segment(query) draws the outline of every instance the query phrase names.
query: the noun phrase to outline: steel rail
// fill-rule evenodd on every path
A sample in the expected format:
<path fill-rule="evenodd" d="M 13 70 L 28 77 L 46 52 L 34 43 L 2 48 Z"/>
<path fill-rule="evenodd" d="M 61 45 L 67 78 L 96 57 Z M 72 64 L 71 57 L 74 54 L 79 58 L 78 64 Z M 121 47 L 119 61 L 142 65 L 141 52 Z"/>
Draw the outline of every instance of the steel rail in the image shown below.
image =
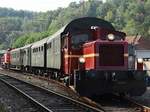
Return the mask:
<path fill-rule="evenodd" d="M 19 81 L 27 84 L 33 86 L 37 87 L 45 91 L 47 91 L 51 93 L 55 94 L 61 97 L 63 97 L 69 100 L 74 102 L 74 104 L 78 105 L 82 107 L 82 106 L 85 107 L 89 108 L 97 112 L 105 112 L 106 110 L 102 107 L 104 106 L 98 107 L 101 109 L 96 108 L 82 102 L 78 101 L 66 96 L 59 93 L 53 91 L 40 86 L 38 86 L 28 82 L 20 80 L 12 76 L 8 76 L 7 74 L 7 76 Z M 124 98 L 125 100 L 129 100 L 128 101 L 136 106 L 140 107 L 142 111 L 143 112 L 150 112 L 150 107 L 145 106 L 136 102 L 136 101 L 129 99 L 131 98 L 125 97 Z M 30 98 L 34 100 L 32 97 Z M 31 97 L 28 95 L 27 95 L 27 96 Z M 4 76 L 3 74 L 2 76 Z M 52 112 L 51 110 L 50 112 Z"/>
<path fill-rule="evenodd" d="M 103 99 L 99 100 L 95 99 L 95 102 L 101 105 L 104 110 L 104 112 L 115 112 L 113 111 L 120 112 L 127 112 L 125 111 L 129 112 L 131 111 L 132 112 L 137 112 L 135 111 L 140 112 L 150 112 L 150 107 L 144 106 L 144 105 L 139 103 L 133 99 L 130 99 L 132 98 L 122 96 L 122 97 L 116 94 L 112 94 L 112 97 L 111 95 L 107 96 L 107 97 L 105 96 L 101 98 Z M 106 99 L 104 98 L 106 97 Z"/>
<path fill-rule="evenodd" d="M 24 92 L 14 86 L 6 81 L 0 78 L 1 81 L 10 87 L 15 90 L 19 93 L 24 97 L 26 98 L 35 105 L 39 108 L 42 108 L 40 109 L 44 110 L 44 112 L 53 112 L 53 111 L 49 109 L 34 99 Z"/>
<path fill-rule="evenodd" d="M 143 112 L 150 112 L 150 107 L 145 106 L 135 101 L 134 100 L 127 97 L 125 97 L 125 99 L 134 104 L 140 107 L 141 107 L 142 111 Z"/>
<path fill-rule="evenodd" d="M 61 94 L 45 88 L 40 86 L 38 86 L 28 82 L 20 80 L 14 77 L 10 76 L 6 75 L 8 76 L 5 75 L 4 77 L 8 77 L 9 78 L 14 79 L 20 82 L 31 86 L 37 88 L 41 89 L 43 91 L 48 92 L 63 98 L 68 100 L 69 101 L 73 104 L 77 106 L 77 107 L 86 108 L 88 110 L 90 110 L 96 112 L 104 112 L 104 109 L 103 108 L 99 108 L 93 107 L 89 105 L 84 103 L 71 98 Z M 44 107 L 47 112 L 51 112 L 53 111 L 48 109 L 48 108 L 41 104 L 37 101 L 35 100 L 31 97 L 25 93 L 23 92 L 27 97 L 31 99 L 36 103 L 38 103 L 38 105 L 42 106 L 43 109 Z M 19 89 L 14 86 L 14 88 L 18 89 L 16 90 L 18 91 L 22 91 L 20 90 Z"/>

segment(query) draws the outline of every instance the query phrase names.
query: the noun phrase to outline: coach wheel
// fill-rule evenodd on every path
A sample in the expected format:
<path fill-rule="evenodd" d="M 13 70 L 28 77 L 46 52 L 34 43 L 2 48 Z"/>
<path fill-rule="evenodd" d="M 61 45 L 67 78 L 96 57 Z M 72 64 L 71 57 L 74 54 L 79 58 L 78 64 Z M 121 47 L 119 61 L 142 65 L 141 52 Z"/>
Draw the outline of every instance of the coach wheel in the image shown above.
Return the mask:
<path fill-rule="evenodd" d="M 39 70 L 35 69 L 35 75 L 38 75 L 38 71 Z"/>
<path fill-rule="evenodd" d="M 64 77 L 64 83 L 68 88 L 70 85 L 70 80 L 69 76 L 65 76 L 67 77 Z"/>
<path fill-rule="evenodd" d="M 54 79 L 57 80 L 58 80 L 58 72 L 54 72 Z"/>
<path fill-rule="evenodd" d="M 55 72 L 52 72 L 51 75 L 51 79 L 55 79 Z"/>
<path fill-rule="evenodd" d="M 25 67 L 25 71 L 28 72 L 28 67 Z"/>
<path fill-rule="evenodd" d="M 59 82 L 61 75 L 61 73 L 60 72 L 56 72 L 56 80 L 58 80 Z"/>

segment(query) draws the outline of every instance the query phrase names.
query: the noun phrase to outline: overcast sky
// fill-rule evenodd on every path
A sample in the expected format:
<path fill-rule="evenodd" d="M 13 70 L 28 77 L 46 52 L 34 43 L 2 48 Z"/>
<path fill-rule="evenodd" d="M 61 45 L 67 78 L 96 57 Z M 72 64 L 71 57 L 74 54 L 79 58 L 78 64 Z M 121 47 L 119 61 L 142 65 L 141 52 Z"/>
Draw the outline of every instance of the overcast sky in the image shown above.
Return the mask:
<path fill-rule="evenodd" d="M 78 2 L 81 0 L 0 0 L 0 7 L 4 7 L 11 8 L 18 10 L 23 9 L 23 10 L 38 11 L 38 12 L 41 11 L 43 12 L 44 11 L 57 9 L 59 7 L 66 7 L 70 4 L 69 3 L 74 1 Z"/>

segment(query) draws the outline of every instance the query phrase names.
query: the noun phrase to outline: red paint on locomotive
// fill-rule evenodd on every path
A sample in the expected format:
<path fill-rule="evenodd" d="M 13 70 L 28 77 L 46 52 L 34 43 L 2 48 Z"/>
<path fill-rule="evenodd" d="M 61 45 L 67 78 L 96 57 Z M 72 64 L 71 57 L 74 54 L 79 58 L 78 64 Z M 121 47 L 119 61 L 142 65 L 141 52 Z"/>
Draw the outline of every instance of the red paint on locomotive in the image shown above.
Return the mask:
<path fill-rule="evenodd" d="M 10 50 L 7 50 L 6 53 L 5 52 L 1 59 L 2 68 L 9 68 L 10 62 Z"/>
<path fill-rule="evenodd" d="M 72 48 L 71 37 L 66 37 L 65 42 L 66 40 L 66 45 L 63 49 L 63 53 L 61 54 L 65 55 L 62 57 L 64 58 L 63 61 L 64 59 L 63 64 L 64 73 L 67 74 L 73 74 L 73 73 L 76 68 L 77 70 L 79 66 L 78 65 L 78 60 L 79 58 L 82 54 L 82 49 L 76 49 Z"/>
<path fill-rule="evenodd" d="M 138 63 L 137 61 L 137 70 L 141 70 L 142 72 L 143 68 L 143 63 Z"/>
<path fill-rule="evenodd" d="M 4 55 L 4 63 L 8 63 L 9 65 L 10 61 L 10 52 L 6 52 Z"/>
<path fill-rule="evenodd" d="M 96 45 L 96 54 L 99 54 L 99 57 L 96 58 L 96 69 L 99 70 L 128 70 L 128 43 L 124 41 L 116 41 L 112 42 L 106 41 L 97 41 L 95 47 Z M 102 51 L 100 50 L 106 50 L 104 51 L 100 52 Z M 100 57 L 104 56 L 103 57 L 103 58 Z M 121 47 L 123 48 L 118 48 Z"/>
<path fill-rule="evenodd" d="M 85 59 L 85 70 L 95 69 L 96 65 L 96 57 L 95 46 L 95 42 L 89 42 L 91 43 L 86 43 L 83 47 L 83 56 Z"/>

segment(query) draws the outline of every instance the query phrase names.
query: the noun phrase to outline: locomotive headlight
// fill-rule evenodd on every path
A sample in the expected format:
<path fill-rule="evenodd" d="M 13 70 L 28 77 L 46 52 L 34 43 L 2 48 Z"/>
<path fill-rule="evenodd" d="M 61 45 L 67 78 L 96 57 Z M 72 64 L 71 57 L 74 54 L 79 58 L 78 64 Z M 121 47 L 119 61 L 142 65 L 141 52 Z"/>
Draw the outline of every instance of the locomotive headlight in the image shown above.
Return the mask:
<path fill-rule="evenodd" d="M 142 58 L 138 58 L 137 62 L 138 60 L 138 63 L 143 63 L 143 59 Z"/>
<path fill-rule="evenodd" d="M 83 64 L 84 62 L 85 64 L 85 58 L 84 57 L 80 57 L 79 60 L 79 62 Z"/>
<path fill-rule="evenodd" d="M 114 40 L 115 38 L 114 34 L 108 34 L 108 39 L 110 40 Z"/>

